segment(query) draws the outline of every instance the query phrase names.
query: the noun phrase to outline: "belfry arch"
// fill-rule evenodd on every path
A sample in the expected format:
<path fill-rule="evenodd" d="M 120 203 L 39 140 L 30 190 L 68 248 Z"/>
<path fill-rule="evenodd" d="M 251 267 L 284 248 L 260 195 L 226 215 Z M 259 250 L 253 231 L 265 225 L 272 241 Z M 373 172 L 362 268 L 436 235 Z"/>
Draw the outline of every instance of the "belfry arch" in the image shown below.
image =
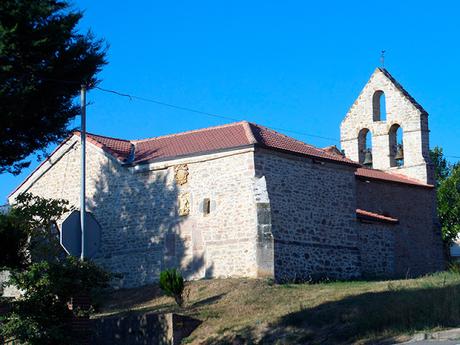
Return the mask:
<path fill-rule="evenodd" d="M 386 121 L 386 111 L 387 113 L 386 106 L 386 101 L 385 94 L 382 90 L 378 90 L 374 92 L 372 100 L 373 120 L 374 121 Z"/>
<path fill-rule="evenodd" d="M 389 147 L 390 167 L 400 167 L 404 166 L 404 155 L 403 134 L 403 130 L 399 124 L 395 123 L 390 127 L 388 135 L 389 137 Z"/>
<path fill-rule="evenodd" d="M 365 160 L 366 156 L 366 152 L 367 153 L 372 155 L 372 135 L 371 131 L 367 128 L 363 128 L 359 131 L 358 136 L 358 147 L 359 159 L 359 163 L 363 164 Z"/>
<path fill-rule="evenodd" d="M 341 148 L 345 153 L 346 157 L 362 164 L 365 160 L 367 147 L 372 149 L 372 168 L 384 171 L 398 170 L 398 174 L 402 174 L 429 184 L 433 184 L 434 178 L 434 172 L 429 153 L 429 139 L 428 114 L 418 102 L 383 68 L 377 68 L 374 72 L 349 110 L 341 125 Z M 372 135 L 372 144 L 365 145 L 365 137 L 368 130 Z M 367 156 L 371 157 L 368 151 Z"/>

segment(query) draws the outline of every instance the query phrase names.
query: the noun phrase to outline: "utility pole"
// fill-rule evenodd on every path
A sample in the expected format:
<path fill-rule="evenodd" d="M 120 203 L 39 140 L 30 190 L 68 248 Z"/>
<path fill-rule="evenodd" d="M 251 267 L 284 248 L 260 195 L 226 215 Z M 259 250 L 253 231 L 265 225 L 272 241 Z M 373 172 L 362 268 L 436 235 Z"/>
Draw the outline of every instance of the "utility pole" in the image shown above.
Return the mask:
<path fill-rule="evenodd" d="M 81 261 L 85 260 L 85 229 L 86 207 L 86 85 L 82 84 L 81 87 L 81 184 L 80 207 L 80 215 L 81 237 Z"/>

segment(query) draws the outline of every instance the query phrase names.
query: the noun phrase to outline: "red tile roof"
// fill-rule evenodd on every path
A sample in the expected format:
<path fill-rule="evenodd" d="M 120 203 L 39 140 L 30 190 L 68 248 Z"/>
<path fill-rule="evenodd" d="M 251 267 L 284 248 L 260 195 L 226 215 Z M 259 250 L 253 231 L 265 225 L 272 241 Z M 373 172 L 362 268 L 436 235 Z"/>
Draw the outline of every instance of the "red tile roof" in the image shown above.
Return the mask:
<path fill-rule="evenodd" d="M 426 184 L 418 180 L 410 178 L 404 175 L 391 172 L 385 172 L 380 170 L 367 168 L 365 167 L 361 167 L 357 169 L 355 174 L 358 178 L 363 179 L 380 180 L 398 183 L 400 183 L 429 188 L 433 188 L 433 185 Z"/>
<path fill-rule="evenodd" d="M 122 161 L 128 160 L 131 153 L 132 145 L 130 141 L 121 139 L 87 133 L 87 140 L 93 144 L 101 148 L 105 151 Z M 80 137 L 80 131 L 73 132 Z"/>
<path fill-rule="evenodd" d="M 364 220 L 377 221 L 396 224 L 400 221 L 398 219 L 387 216 L 372 212 L 360 209 L 357 209 L 356 212 L 357 218 L 360 219 Z"/>
<path fill-rule="evenodd" d="M 337 148 L 330 147 L 323 149 L 318 148 L 277 132 L 266 127 L 245 121 L 230 124 L 141 140 L 128 140 L 120 139 L 88 133 L 87 137 L 88 141 L 102 149 L 124 163 L 137 164 L 195 154 L 201 154 L 215 151 L 254 145 L 264 148 L 302 155 L 322 160 L 345 164 L 357 167 L 356 176 L 363 179 L 372 179 L 395 182 L 432 188 L 433 186 L 424 184 L 418 181 L 399 174 L 383 172 L 379 170 L 364 168 L 359 164 L 343 156 Z M 29 179 L 29 178 L 41 165 L 29 175 L 29 176 L 12 194 Z M 79 131 L 75 131 L 74 135 L 80 135 Z M 42 164 L 48 160 L 47 158 Z"/>
<path fill-rule="evenodd" d="M 254 143 L 251 139 L 247 124 L 241 122 L 221 126 L 208 128 L 170 135 L 141 140 L 132 142 L 135 144 L 135 152 L 134 163 L 139 163 L 165 159 L 198 153 L 202 153 L 250 145 Z"/>
<path fill-rule="evenodd" d="M 265 127 L 251 123 L 248 123 L 257 145 L 271 149 L 275 149 L 308 156 L 352 165 L 356 166 L 359 164 L 342 156 L 331 153 L 282 134 Z"/>
<path fill-rule="evenodd" d="M 315 147 L 262 126 L 244 121 L 225 125 L 147 139 L 130 141 L 101 136 L 88 133 L 88 139 L 94 141 L 96 145 L 102 148 L 124 162 L 128 160 L 132 144 L 134 147 L 134 154 L 130 163 L 137 164 L 195 154 L 201 154 L 215 151 L 252 145 L 299 154 L 321 159 L 358 166 L 358 164 L 346 158 Z"/>

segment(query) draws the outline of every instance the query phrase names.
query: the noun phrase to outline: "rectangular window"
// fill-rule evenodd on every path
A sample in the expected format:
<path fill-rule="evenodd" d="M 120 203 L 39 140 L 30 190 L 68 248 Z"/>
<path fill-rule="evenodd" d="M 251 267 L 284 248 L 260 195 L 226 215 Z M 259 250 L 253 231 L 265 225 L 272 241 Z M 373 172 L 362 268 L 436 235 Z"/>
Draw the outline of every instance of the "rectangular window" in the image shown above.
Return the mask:
<path fill-rule="evenodd" d="M 210 214 L 210 210 L 211 206 L 210 200 L 209 198 L 205 198 L 203 201 L 203 214 L 206 215 Z"/>

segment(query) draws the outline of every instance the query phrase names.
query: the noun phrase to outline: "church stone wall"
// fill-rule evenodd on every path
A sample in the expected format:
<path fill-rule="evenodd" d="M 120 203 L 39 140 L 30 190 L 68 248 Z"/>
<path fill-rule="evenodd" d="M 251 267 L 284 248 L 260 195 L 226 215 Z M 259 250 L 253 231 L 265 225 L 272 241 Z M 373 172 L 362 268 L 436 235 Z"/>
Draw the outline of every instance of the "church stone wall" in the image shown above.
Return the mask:
<path fill-rule="evenodd" d="M 102 227 L 101 247 L 94 260 L 113 272 L 122 273 L 122 278 L 114 284 L 119 287 L 136 287 L 157 281 L 161 269 L 178 266 L 189 280 L 207 277 L 274 277 L 278 282 L 327 278 L 346 279 L 363 276 L 386 277 L 416 276 L 443 268 L 442 244 L 436 217 L 434 189 L 379 181 L 356 179 L 354 167 L 260 148 L 228 151 L 213 155 L 196 156 L 187 160 L 148 165 L 136 170 L 123 165 L 90 143 L 87 147 L 87 187 L 88 207 Z M 47 198 L 65 198 L 78 209 L 80 192 L 80 145 L 76 141 L 63 156 L 44 174 L 34 182 L 28 191 Z M 360 223 L 356 218 L 357 207 L 400 219 L 400 224 Z M 178 167 L 182 168 L 182 175 L 178 176 Z"/>
<path fill-rule="evenodd" d="M 394 259 L 394 271 L 388 277 L 412 277 L 444 269 L 442 242 L 440 232 L 440 228 L 436 219 L 436 213 L 435 190 L 431 188 L 417 187 L 401 184 L 370 180 L 357 180 L 357 198 L 358 208 L 362 208 L 368 211 L 389 215 L 400 220 L 398 225 L 359 225 L 360 229 L 364 227 L 367 234 L 362 238 L 374 238 L 361 246 L 369 248 L 362 251 L 365 253 L 374 250 L 379 250 L 382 254 L 378 260 L 382 261 L 375 265 L 390 270 L 390 263 Z M 386 250 L 387 244 L 395 254 L 393 259 L 388 254 Z M 369 268 L 369 262 L 363 254 L 363 271 L 366 264 Z M 381 249 L 375 249 L 380 245 Z M 380 273 L 377 269 L 374 273 Z"/>
<path fill-rule="evenodd" d="M 148 284 L 158 279 L 159 271 L 167 267 L 180 267 L 188 278 L 239 276 L 256 276 L 256 208 L 253 197 L 254 171 L 252 152 L 241 153 L 217 159 L 187 164 L 188 172 L 187 182 L 182 185 L 176 183 L 174 167 L 170 166 L 160 170 L 137 172 L 131 171 L 90 143 L 87 147 L 87 188 L 88 210 L 93 212 L 102 228 L 101 248 L 94 260 L 113 272 L 121 273 L 124 277 L 115 284 L 119 287 L 132 287 Z M 29 192 L 48 198 L 65 198 L 78 209 L 80 192 L 80 145 L 76 143 L 72 149 L 62 157 L 40 178 L 30 187 Z M 188 215 L 179 216 L 179 200 L 185 200 Z M 203 209 L 203 198 L 210 198 L 210 213 L 205 216 Z"/>
<path fill-rule="evenodd" d="M 395 276 L 395 236 L 396 232 L 395 225 L 386 223 L 374 222 L 363 223 L 359 221 L 357 225 L 359 237 L 359 244 L 361 263 L 361 273 L 363 278 L 391 278 Z"/>
<path fill-rule="evenodd" d="M 310 159 L 256 148 L 255 157 L 256 176 L 265 176 L 271 212 L 271 229 L 274 246 L 274 276 L 277 282 L 327 278 L 347 279 L 360 276 L 360 264 L 358 238 L 355 213 L 356 209 L 355 183 L 354 168 L 339 164 L 319 162 L 314 162 Z"/>

